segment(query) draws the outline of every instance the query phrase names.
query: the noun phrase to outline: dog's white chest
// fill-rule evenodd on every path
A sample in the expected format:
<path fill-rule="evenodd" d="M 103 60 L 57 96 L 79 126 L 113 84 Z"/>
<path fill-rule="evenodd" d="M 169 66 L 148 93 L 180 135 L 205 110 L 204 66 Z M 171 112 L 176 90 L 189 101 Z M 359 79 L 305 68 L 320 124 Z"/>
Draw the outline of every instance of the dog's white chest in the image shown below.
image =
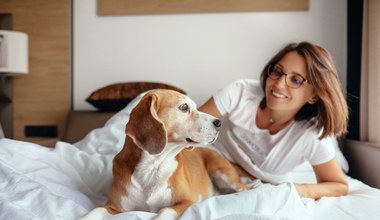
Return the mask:
<path fill-rule="evenodd" d="M 158 212 L 161 208 L 170 206 L 172 199 L 172 192 L 168 185 L 168 180 L 176 169 L 178 164 L 175 158 L 166 157 L 166 160 L 160 161 L 162 159 L 148 155 L 144 155 L 142 160 L 137 166 L 131 178 L 131 185 L 126 187 L 127 195 L 122 197 L 121 200 L 124 211 L 137 210 L 154 212 Z"/>

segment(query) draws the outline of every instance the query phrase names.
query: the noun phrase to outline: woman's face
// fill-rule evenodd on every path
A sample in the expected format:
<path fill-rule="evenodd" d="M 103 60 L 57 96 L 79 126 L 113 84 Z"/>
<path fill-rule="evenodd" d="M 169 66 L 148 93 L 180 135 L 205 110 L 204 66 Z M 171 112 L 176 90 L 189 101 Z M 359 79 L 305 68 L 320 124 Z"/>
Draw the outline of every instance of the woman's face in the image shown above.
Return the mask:
<path fill-rule="evenodd" d="M 286 84 L 286 80 L 290 81 L 290 77 L 286 78 L 286 74 L 295 73 L 301 75 L 305 79 L 307 79 L 307 71 L 306 64 L 304 58 L 294 51 L 288 53 L 278 62 L 276 66 L 285 74 L 278 79 L 267 78 L 265 91 L 266 95 L 266 99 L 267 107 L 274 111 L 287 111 L 294 115 L 307 103 L 313 104 L 316 100 L 314 91 L 313 87 L 309 84 L 305 82 L 298 88 L 294 88 L 290 87 Z"/>

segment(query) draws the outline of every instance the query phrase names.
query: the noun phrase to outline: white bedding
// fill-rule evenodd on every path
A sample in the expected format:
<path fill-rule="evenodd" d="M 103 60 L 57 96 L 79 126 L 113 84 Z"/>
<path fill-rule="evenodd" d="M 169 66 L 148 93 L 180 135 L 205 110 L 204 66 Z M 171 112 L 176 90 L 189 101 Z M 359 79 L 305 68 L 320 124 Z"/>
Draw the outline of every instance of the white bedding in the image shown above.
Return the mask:
<path fill-rule="evenodd" d="M 104 127 L 91 132 L 81 141 L 73 145 L 63 142 L 58 142 L 53 150 L 35 144 L 7 139 L 0 139 L 0 219 L 75 219 L 82 216 L 95 207 L 100 206 L 105 202 L 107 190 L 111 179 L 111 170 L 112 158 L 122 147 L 124 140 L 124 127 L 129 117 L 129 113 L 136 103 L 138 98 L 123 110 L 110 119 Z M 278 185 L 263 184 L 254 189 L 244 192 L 227 195 L 216 196 L 205 201 L 194 205 L 187 209 L 181 219 L 324 219 L 344 220 L 357 219 L 380 219 L 380 190 L 372 188 L 357 180 L 348 177 L 350 188 L 349 195 L 342 197 L 323 198 L 317 201 L 300 199 L 291 183 L 286 183 Z M 128 212 L 111 217 L 110 219 L 150 219 L 156 214 L 145 212 Z M 311 169 L 303 167 L 293 174 L 300 181 L 315 182 Z"/>

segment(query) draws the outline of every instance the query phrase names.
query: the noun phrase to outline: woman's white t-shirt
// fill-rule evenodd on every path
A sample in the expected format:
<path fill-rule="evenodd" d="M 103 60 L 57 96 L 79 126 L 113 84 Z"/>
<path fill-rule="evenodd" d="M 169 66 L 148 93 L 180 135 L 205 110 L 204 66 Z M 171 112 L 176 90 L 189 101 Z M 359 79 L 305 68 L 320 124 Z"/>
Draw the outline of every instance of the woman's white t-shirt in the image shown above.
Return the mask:
<path fill-rule="evenodd" d="M 275 134 L 270 134 L 268 130 L 258 128 L 256 124 L 256 114 L 260 103 L 264 96 L 263 90 L 257 80 L 244 79 L 236 81 L 224 88 L 218 91 L 213 97 L 218 110 L 223 115 L 221 131 L 217 140 L 212 146 L 231 161 L 238 164 L 248 172 L 254 176 L 262 180 L 273 183 L 290 182 L 292 179 L 291 171 L 306 160 L 312 165 L 317 165 L 331 160 L 335 154 L 333 138 L 318 139 L 319 135 L 314 125 L 307 121 L 294 121 L 286 127 Z"/>

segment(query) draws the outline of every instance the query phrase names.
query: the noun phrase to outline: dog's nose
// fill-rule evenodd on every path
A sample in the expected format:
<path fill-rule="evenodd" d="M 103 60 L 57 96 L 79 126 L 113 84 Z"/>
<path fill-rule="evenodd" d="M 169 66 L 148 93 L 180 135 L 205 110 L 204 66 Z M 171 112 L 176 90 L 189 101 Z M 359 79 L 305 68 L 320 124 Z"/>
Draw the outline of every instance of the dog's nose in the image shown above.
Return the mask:
<path fill-rule="evenodd" d="M 221 126 L 221 120 L 217 119 L 216 118 L 213 122 L 213 123 L 216 128 L 220 128 Z"/>

